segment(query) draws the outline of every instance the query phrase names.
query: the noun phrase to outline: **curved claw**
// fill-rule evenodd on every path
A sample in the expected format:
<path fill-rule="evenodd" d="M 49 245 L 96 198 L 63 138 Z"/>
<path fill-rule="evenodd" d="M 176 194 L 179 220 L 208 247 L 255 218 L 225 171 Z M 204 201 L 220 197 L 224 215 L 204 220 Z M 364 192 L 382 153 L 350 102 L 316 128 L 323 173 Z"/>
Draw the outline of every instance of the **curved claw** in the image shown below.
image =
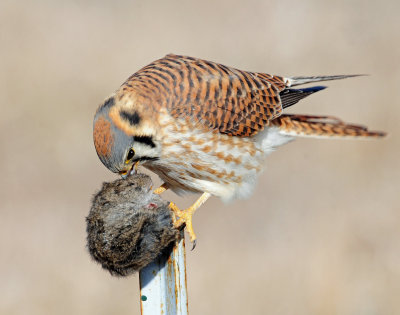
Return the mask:
<path fill-rule="evenodd" d="M 205 192 L 194 204 L 185 210 L 181 210 L 172 202 L 168 205 L 173 212 L 176 217 L 180 218 L 174 222 L 174 226 L 178 228 L 185 224 L 186 230 L 190 236 L 190 240 L 193 244 L 192 251 L 196 245 L 196 236 L 193 229 L 192 222 L 192 218 L 194 213 L 212 194 Z"/>
<path fill-rule="evenodd" d="M 176 228 L 180 228 L 184 225 L 186 226 L 186 230 L 190 236 L 190 240 L 193 244 L 195 242 L 196 238 L 195 232 L 194 232 L 192 224 L 192 217 L 195 210 L 196 209 L 194 209 L 190 207 L 187 209 L 182 211 L 173 203 L 171 202 L 169 206 L 174 213 L 176 218 L 178 218 L 179 219 L 175 220 L 174 225 Z"/>

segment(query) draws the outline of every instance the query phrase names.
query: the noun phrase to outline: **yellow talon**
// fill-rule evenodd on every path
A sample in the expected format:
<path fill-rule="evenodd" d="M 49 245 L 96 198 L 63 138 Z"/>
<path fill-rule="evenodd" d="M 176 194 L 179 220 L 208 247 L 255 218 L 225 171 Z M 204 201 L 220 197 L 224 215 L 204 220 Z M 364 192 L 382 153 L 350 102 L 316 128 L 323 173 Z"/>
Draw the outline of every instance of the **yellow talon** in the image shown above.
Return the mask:
<path fill-rule="evenodd" d="M 192 243 L 195 242 L 196 238 L 195 231 L 194 233 L 192 222 L 192 218 L 194 213 L 196 209 L 189 207 L 188 209 L 181 211 L 172 201 L 169 206 L 174 213 L 175 215 L 175 220 L 174 225 L 177 229 L 178 228 L 185 224 L 186 228 L 186 230 L 190 236 L 190 240 Z"/>
<path fill-rule="evenodd" d="M 196 210 L 212 195 L 206 192 L 192 205 L 188 208 L 184 210 L 180 210 L 172 201 L 169 206 L 175 215 L 178 219 L 174 221 L 174 227 L 178 228 L 185 224 L 186 230 L 190 236 L 190 240 L 193 244 L 193 249 L 196 244 L 196 235 L 193 229 L 192 220 L 193 215 Z"/>

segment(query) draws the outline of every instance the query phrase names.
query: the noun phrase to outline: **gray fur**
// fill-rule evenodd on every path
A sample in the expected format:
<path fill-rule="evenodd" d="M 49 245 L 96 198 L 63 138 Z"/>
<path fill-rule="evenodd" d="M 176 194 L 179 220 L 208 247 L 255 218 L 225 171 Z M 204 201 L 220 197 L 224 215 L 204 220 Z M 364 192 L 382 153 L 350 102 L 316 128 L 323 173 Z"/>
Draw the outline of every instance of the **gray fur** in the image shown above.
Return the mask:
<path fill-rule="evenodd" d="M 124 179 L 119 179 L 115 181 L 103 184 L 102 188 L 93 198 L 89 215 L 86 219 L 87 225 L 87 247 L 93 259 L 99 263 L 114 276 L 126 276 L 138 271 L 154 260 L 163 252 L 171 249 L 171 244 L 179 237 L 179 230 L 174 227 L 172 221 L 172 213 L 167 202 L 163 200 L 151 190 L 152 183 L 150 177 L 144 174 L 136 174 Z"/>

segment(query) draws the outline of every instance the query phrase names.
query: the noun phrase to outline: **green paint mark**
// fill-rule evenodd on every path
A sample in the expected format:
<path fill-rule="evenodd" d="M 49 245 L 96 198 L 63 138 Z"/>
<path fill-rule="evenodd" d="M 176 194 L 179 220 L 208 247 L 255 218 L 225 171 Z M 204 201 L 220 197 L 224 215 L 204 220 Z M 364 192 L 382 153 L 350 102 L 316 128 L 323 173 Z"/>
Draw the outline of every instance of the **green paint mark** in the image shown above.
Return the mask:
<path fill-rule="evenodd" d="M 142 295 L 141 298 L 142 301 L 146 301 L 147 299 L 148 298 L 144 295 Z"/>

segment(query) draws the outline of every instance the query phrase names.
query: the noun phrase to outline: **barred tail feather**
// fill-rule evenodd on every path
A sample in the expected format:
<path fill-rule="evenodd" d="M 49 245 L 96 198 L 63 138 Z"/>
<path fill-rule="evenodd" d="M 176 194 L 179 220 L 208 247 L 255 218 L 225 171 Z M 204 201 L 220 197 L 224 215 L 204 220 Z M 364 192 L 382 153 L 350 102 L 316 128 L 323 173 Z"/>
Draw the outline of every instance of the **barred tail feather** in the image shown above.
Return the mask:
<path fill-rule="evenodd" d="M 377 138 L 384 137 L 387 133 L 380 131 L 369 131 L 366 127 L 358 125 L 349 124 L 342 121 L 337 118 L 329 116 L 319 116 L 299 115 L 285 114 L 271 121 L 271 126 L 275 126 L 279 128 L 281 134 L 292 136 L 324 138 Z"/>
<path fill-rule="evenodd" d="M 287 85 L 288 87 L 300 85 L 310 83 L 324 81 L 335 80 L 348 78 L 353 77 L 361 76 L 365 76 L 365 74 L 358 74 L 354 75 L 342 75 L 322 76 L 302 76 L 287 78 Z"/>

